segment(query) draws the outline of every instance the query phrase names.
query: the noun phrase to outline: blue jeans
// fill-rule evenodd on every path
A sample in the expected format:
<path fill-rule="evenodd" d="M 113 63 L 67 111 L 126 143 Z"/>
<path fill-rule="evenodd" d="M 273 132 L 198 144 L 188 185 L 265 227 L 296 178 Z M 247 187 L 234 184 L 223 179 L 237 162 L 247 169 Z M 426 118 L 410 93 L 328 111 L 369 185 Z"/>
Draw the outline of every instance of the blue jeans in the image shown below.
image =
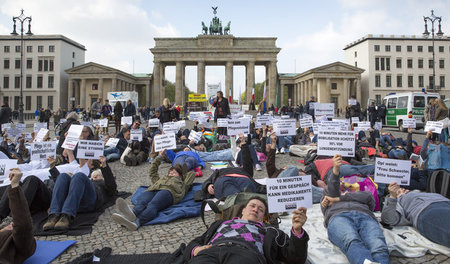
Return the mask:
<path fill-rule="evenodd" d="M 186 164 L 188 168 L 188 172 L 189 171 L 199 166 L 197 159 L 191 156 L 187 155 L 180 155 L 182 156 L 178 156 L 172 163 L 173 166 L 177 165 L 177 164 L 181 166 L 184 164 Z"/>
<path fill-rule="evenodd" d="M 251 192 L 256 193 L 256 187 L 254 183 L 250 179 L 246 177 L 234 177 L 222 176 L 217 179 L 214 184 L 214 194 L 215 198 L 220 199 L 229 195 L 242 192 L 243 191 Z"/>
<path fill-rule="evenodd" d="M 383 263 L 389 263 L 389 251 L 382 231 L 377 221 L 373 219 L 369 216 L 363 213 L 354 211 L 340 213 L 332 217 L 328 225 L 328 238 L 332 243 L 341 249 L 341 250 L 346 256 L 349 262 L 353 264 L 359 264 L 363 263 L 365 259 L 376 262 Z"/>
<path fill-rule="evenodd" d="M 234 159 L 231 149 L 224 149 L 226 150 L 222 150 L 209 152 L 196 151 L 197 155 L 198 154 L 202 161 L 206 162 L 219 161 L 233 161 Z"/>
<path fill-rule="evenodd" d="M 392 146 L 392 142 L 391 138 L 387 135 L 381 135 L 380 138 L 380 145 L 384 148 L 389 148 L 387 147 Z"/>
<path fill-rule="evenodd" d="M 143 225 L 157 217 L 158 213 L 172 205 L 173 205 L 173 198 L 171 193 L 167 190 L 160 190 L 156 191 L 144 191 L 141 195 L 137 197 L 135 207 L 132 209 L 137 217 L 136 223 L 139 226 Z"/>
<path fill-rule="evenodd" d="M 417 228 L 420 233 L 427 238 L 432 241 L 441 245 L 448 247 L 450 247 L 450 230 L 448 227 L 448 219 L 450 219 L 450 201 L 445 202 L 441 202 L 433 203 L 424 209 L 419 215 L 417 223 Z"/>
<path fill-rule="evenodd" d="M 49 214 L 66 214 L 75 217 L 78 212 L 90 212 L 95 210 L 97 195 L 94 185 L 90 179 L 84 173 L 76 173 L 71 177 L 66 173 L 62 173 L 57 178 L 53 191 L 49 212 Z"/>
<path fill-rule="evenodd" d="M 254 148 L 254 146 L 250 144 L 249 147 L 251 157 L 253 165 L 254 167 L 256 164 L 260 164 L 260 163 L 257 156 L 256 151 Z M 242 153 L 241 150 L 238 154 L 237 159 L 237 163 L 240 164 L 242 163 Z"/>
<path fill-rule="evenodd" d="M 360 174 L 364 176 L 369 175 L 374 175 L 375 169 L 375 165 L 348 165 L 344 164 L 346 165 L 341 165 L 340 170 L 340 177 L 352 175 L 356 174 Z M 328 182 L 333 170 L 332 171 L 332 167 L 328 172 L 327 175 L 326 182 Z"/>
<path fill-rule="evenodd" d="M 278 178 L 291 177 L 299 176 L 299 171 L 297 167 L 295 166 L 289 166 L 278 175 Z M 323 195 L 323 188 L 317 187 L 313 185 L 311 185 L 312 187 L 312 199 L 313 203 L 320 203 L 321 199 Z"/>
<path fill-rule="evenodd" d="M 106 159 L 106 161 L 112 161 L 119 160 L 121 155 L 120 154 L 120 150 L 115 147 L 108 147 L 104 149 L 104 155 Z"/>
<path fill-rule="evenodd" d="M 278 149 L 285 148 L 289 148 L 289 146 L 293 143 L 290 136 L 279 136 L 277 139 L 276 148 Z M 267 144 L 271 144 L 272 143 L 270 137 L 267 137 Z"/>

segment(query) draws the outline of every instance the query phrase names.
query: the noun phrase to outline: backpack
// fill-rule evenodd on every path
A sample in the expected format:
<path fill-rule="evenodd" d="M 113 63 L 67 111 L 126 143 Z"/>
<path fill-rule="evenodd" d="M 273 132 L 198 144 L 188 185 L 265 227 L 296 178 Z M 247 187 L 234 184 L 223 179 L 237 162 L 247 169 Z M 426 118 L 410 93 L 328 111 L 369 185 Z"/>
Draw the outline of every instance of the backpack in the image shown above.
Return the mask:
<path fill-rule="evenodd" d="M 313 149 L 315 150 L 309 150 L 305 157 L 304 162 L 304 164 L 305 166 L 309 164 L 314 162 L 317 158 L 318 157 L 317 154 L 317 149 Z"/>
<path fill-rule="evenodd" d="M 438 193 L 450 199 L 450 190 L 449 186 L 450 184 L 450 172 L 445 170 L 435 170 L 427 179 L 427 183 L 426 192 L 434 193 Z"/>
<path fill-rule="evenodd" d="M 207 199 L 202 202 L 201 209 L 201 217 L 204 224 L 209 229 L 209 225 L 206 224 L 204 214 L 206 205 L 209 205 L 212 210 L 215 214 L 215 220 L 229 220 L 235 217 L 241 216 L 242 210 L 248 200 L 252 197 L 257 196 L 262 198 L 267 201 L 267 196 L 264 194 L 255 193 L 247 192 L 242 192 L 227 196 L 223 201 L 225 203 L 220 204 L 221 200 L 216 201 L 212 199 Z M 277 213 L 273 213 L 265 216 L 264 222 L 278 228 L 279 224 L 279 218 Z"/>

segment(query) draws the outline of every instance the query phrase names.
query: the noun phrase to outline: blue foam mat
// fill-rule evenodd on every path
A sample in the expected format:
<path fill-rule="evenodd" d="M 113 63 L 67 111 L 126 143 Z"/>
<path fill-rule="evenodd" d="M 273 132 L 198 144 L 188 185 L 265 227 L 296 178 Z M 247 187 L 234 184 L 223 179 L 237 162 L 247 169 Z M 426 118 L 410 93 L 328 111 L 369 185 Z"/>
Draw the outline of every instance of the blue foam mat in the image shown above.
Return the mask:
<path fill-rule="evenodd" d="M 32 256 L 23 263 L 28 264 L 36 264 L 49 263 L 61 254 L 69 247 L 77 242 L 73 240 L 61 241 L 46 241 L 36 240 L 36 250 L 33 256 Z"/>

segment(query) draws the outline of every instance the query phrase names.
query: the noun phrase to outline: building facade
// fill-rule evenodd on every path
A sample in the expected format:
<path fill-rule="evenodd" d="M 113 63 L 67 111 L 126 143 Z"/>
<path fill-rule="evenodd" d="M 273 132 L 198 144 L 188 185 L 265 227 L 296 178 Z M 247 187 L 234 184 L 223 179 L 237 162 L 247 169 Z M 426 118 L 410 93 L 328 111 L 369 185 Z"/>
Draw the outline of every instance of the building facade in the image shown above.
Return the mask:
<path fill-rule="evenodd" d="M 4 101 L 8 101 L 10 106 L 14 110 L 18 110 L 20 99 L 20 68 L 23 67 L 23 93 L 24 115 L 27 119 L 34 115 L 36 108 L 48 108 L 55 111 L 58 107 L 67 108 L 67 99 L 68 79 L 65 70 L 79 65 L 84 63 L 86 50 L 84 46 L 62 35 L 40 35 L 24 36 L 23 53 L 23 65 L 21 65 L 21 43 L 20 36 L 0 35 L 0 98 Z"/>
<path fill-rule="evenodd" d="M 416 92 L 420 91 L 424 88 L 427 92 L 438 92 L 444 98 L 450 97 L 450 38 L 446 36 L 434 39 L 435 63 L 435 86 L 433 86 L 433 44 L 431 38 L 425 38 L 421 36 L 368 35 L 349 44 L 344 48 L 345 52 L 345 62 L 349 64 L 365 70 L 361 77 L 362 106 L 366 106 L 368 99 L 374 99 L 379 103 L 388 94 L 394 92 Z"/>

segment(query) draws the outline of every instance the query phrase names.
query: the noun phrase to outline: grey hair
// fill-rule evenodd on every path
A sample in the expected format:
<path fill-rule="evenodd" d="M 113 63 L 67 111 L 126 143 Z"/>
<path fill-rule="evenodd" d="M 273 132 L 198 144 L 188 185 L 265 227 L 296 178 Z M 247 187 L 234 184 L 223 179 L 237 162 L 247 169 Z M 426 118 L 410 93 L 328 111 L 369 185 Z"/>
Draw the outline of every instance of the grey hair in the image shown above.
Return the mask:
<path fill-rule="evenodd" d="M 73 120 L 78 121 L 79 117 L 77 113 L 75 112 L 71 112 L 67 114 L 66 119 L 75 119 Z"/>

